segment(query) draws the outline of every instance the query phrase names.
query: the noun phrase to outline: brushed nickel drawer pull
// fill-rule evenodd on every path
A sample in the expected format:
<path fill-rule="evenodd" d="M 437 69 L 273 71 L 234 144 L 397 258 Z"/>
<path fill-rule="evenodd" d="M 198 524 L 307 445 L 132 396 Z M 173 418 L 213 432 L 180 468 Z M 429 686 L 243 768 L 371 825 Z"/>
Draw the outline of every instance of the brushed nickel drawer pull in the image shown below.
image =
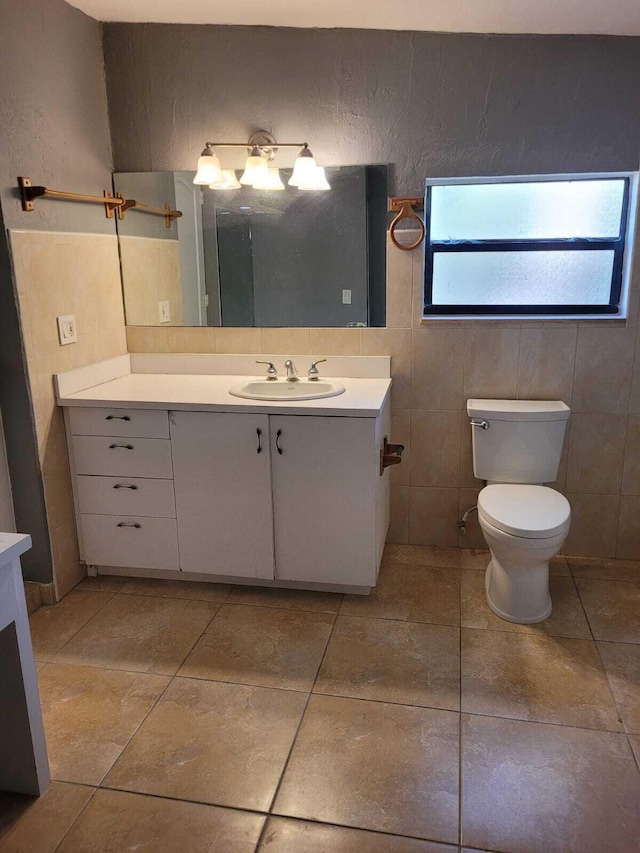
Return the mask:
<path fill-rule="evenodd" d="M 119 419 L 127 422 L 131 420 L 130 416 L 120 416 L 110 415 L 105 418 L 108 421 L 115 419 Z"/>
<path fill-rule="evenodd" d="M 139 486 L 132 484 L 115 484 L 112 489 L 120 489 L 125 488 L 123 489 L 137 490 Z"/>
<path fill-rule="evenodd" d="M 134 446 L 129 444 L 123 445 L 125 444 L 111 444 L 108 449 L 122 449 L 133 450 Z"/>
<path fill-rule="evenodd" d="M 142 524 L 138 523 L 129 523 L 121 522 L 117 524 L 117 528 L 122 528 L 127 527 L 131 528 L 140 529 Z"/>

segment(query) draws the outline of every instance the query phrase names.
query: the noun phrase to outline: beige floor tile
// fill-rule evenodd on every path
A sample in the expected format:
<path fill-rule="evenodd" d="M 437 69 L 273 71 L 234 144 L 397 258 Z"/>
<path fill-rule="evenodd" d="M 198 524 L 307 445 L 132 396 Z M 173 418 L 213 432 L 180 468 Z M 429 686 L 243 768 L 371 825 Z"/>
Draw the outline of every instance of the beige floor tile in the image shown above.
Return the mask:
<path fill-rule="evenodd" d="M 94 788 L 62 782 L 52 782 L 45 793 L 39 798 L 29 797 L 7 793 L 0 793 L 0 850 L 4 853 L 52 853 L 90 798 Z"/>
<path fill-rule="evenodd" d="M 173 580 L 138 578 L 133 578 L 128 580 L 122 592 L 126 594 L 146 595 L 172 598 L 219 602 L 224 601 L 232 590 L 232 586 L 228 584 Z"/>
<path fill-rule="evenodd" d="M 216 612 L 219 605 L 210 602 L 161 598 L 157 597 L 119 594 L 67 644 L 56 654 L 56 661 L 134 671 L 174 675 Z"/>
<path fill-rule="evenodd" d="M 471 713 L 615 731 L 622 730 L 604 671 L 594 641 L 482 630 L 462 629 L 462 710 Z"/>
<path fill-rule="evenodd" d="M 136 792 L 262 811 L 268 810 L 307 701 L 306 695 L 296 692 L 188 679 L 176 678 L 140 728 L 106 779 L 107 786 Z"/>
<path fill-rule="evenodd" d="M 40 692 L 47 745 L 52 777 L 61 780 L 96 785 L 100 782 L 168 683 L 169 678 L 53 663 L 47 665 L 39 674 Z"/>
<path fill-rule="evenodd" d="M 257 853 L 457 853 L 458 848 L 449 845 L 342 827 L 332 826 L 285 818 L 270 817 Z"/>
<path fill-rule="evenodd" d="M 456 842 L 458 831 L 458 715 L 452 712 L 334 697 L 313 695 L 309 702 L 273 811 L 278 814 L 446 842 Z"/>
<path fill-rule="evenodd" d="M 578 578 L 576 582 L 585 611 L 595 639 L 617 642 L 640 643 L 640 583 L 629 583 Z"/>
<path fill-rule="evenodd" d="M 452 547 L 425 546 L 419 545 L 388 545 L 384 549 L 383 559 L 384 563 L 393 562 L 398 562 L 406 564 L 412 564 L 458 568 L 461 564 L 461 553 L 460 549 Z"/>
<path fill-rule="evenodd" d="M 247 605 L 264 606 L 287 609 L 317 611 L 315 612 L 337 613 L 343 598 L 342 594 L 310 591 L 311 590 L 282 589 L 244 585 L 234 587 L 227 602 Z"/>
<path fill-rule="evenodd" d="M 112 597 L 114 593 L 98 592 L 80 592 L 72 591 L 58 604 L 40 607 L 30 618 L 31 635 L 35 658 L 43 660 L 50 660 L 60 648 L 98 612 Z"/>
<path fill-rule="evenodd" d="M 568 562 L 574 578 L 580 578 L 640 582 L 640 561 L 593 558 L 569 557 Z"/>
<path fill-rule="evenodd" d="M 640 771 L 640 736 L 634 735 L 629 735 L 628 737 L 630 745 L 635 757 L 637 763 Z"/>
<path fill-rule="evenodd" d="M 329 643 L 314 690 L 318 693 L 459 711 L 460 701 L 460 633 L 457 627 L 339 616 Z"/>
<path fill-rule="evenodd" d="M 253 853 L 264 822 L 264 816 L 211 806 L 109 790 L 98 790 L 88 806 L 62 842 L 56 853 L 121 853 L 125 851 L 148 851 L 152 853 L 243 853 Z"/>
<path fill-rule="evenodd" d="M 472 569 L 485 571 L 491 558 L 489 550 L 471 549 L 463 549 L 461 553 L 461 567 L 464 569 Z M 571 575 L 566 557 L 559 555 L 550 560 L 549 572 L 550 576 L 561 576 L 570 577 Z"/>
<path fill-rule="evenodd" d="M 532 625 L 524 625 L 509 622 L 500 618 L 491 611 L 486 601 L 484 585 L 484 573 L 471 570 L 462 570 L 462 616 L 461 623 L 463 627 L 489 629 L 500 631 L 537 634 L 545 634 L 561 637 L 591 639 L 591 635 L 583 609 L 572 579 L 564 577 L 550 577 L 550 591 L 553 607 L 551 616 L 545 621 Z"/>
<path fill-rule="evenodd" d="M 640 645 L 636 644 L 622 643 L 598 642 L 598 647 L 614 698 L 627 732 L 640 734 Z"/>
<path fill-rule="evenodd" d="M 223 605 L 178 672 L 182 676 L 306 691 L 311 690 L 335 620 L 334 614 L 235 605 Z"/>
<path fill-rule="evenodd" d="M 626 735 L 496 718 L 462 715 L 462 843 L 473 847 L 521 853 L 634 853 L 640 836 L 640 775 L 633 759 Z"/>
<path fill-rule="evenodd" d="M 381 568 L 377 585 L 368 596 L 345 595 L 340 614 L 450 625 L 460 625 L 460 572 L 454 569 L 396 563 L 388 563 Z"/>
<path fill-rule="evenodd" d="M 75 588 L 80 591 L 98 591 L 111 592 L 115 593 L 120 591 L 129 583 L 129 578 L 125 577 L 102 575 L 92 577 L 87 577 Z"/>

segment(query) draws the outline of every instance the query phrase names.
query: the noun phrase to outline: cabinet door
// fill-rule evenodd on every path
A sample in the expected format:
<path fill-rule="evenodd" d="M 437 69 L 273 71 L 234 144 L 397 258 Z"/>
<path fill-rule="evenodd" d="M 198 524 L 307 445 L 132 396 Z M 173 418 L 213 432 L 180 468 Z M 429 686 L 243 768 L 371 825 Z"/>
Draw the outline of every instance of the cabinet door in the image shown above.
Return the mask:
<path fill-rule="evenodd" d="M 303 416 L 272 416 L 270 420 L 272 457 L 276 575 L 277 579 L 333 584 L 373 586 L 376 580 L 376 480 L 379 461 L 375 446 L 375 419 Z"/>
<path fill-rule="evenodd" d="M 247 414 L 171 412 L 170 421 L 180 556 L 180 566 L 183 571 L 252 578 L 274 578 L 274 564 L 268 416 Z"/>

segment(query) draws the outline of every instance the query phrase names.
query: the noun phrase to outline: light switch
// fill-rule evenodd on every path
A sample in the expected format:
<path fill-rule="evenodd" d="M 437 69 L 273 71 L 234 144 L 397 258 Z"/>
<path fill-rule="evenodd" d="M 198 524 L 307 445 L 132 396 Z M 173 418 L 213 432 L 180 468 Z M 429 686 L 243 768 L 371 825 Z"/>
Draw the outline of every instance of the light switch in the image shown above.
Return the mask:
<path fill-rule="evenodd" d="M 166 323 L 170 322 L 170 301 L 158 301 L 159 319 L 159 323 Z"/>
<path fill-rule="evenodd" d="M 75 319 L 75 315 L 67 315 L 57 317 L 58 332 L 60 345 L 67 345 L 77 342 L 77 332 Z"/>
<path fill-rule="evenodd" d="M 342 303 L 348 305 L 352 304 L 352 291 L 349 289 L 342 289 Z"/>

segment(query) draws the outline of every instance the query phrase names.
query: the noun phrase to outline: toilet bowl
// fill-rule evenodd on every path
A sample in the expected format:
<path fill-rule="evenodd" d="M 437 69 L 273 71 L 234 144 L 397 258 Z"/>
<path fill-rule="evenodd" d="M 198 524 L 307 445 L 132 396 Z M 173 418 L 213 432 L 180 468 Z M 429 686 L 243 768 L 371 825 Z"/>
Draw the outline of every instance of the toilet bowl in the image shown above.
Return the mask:
<path fill-rule="evenodd" d="M 510 483 L 488 485 L 478 495 L 478 516 L 480 525 L 491 554 L 485 577 L 486 598 L 491 609 L 500 617 L 511 622 L 530 624 L 544 620 L 551 614 L 552 606 L 549 591 L 549 562 L 561 549 L 570 528 L 570 505 L 565 497 L 553 489 L 539 485 L 522 485 Z"/>

